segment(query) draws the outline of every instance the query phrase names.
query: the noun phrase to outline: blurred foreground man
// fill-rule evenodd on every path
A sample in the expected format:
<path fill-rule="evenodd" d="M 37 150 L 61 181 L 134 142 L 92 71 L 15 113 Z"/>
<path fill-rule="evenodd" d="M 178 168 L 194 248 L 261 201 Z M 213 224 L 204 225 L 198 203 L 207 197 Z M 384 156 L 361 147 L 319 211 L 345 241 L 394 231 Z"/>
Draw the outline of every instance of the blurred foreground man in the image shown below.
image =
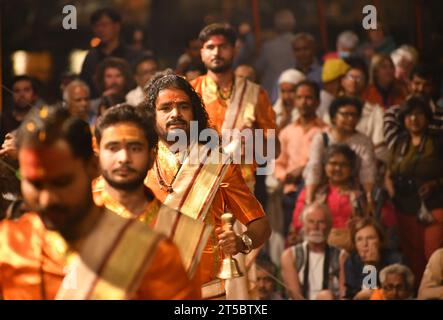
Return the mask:
<path fill-rule="evenodd" d="M 167 299 L 189 299 L 198 298 L 199 294 L 189 282 L 177 249 L 171 242 L 136 220 L 123 218 L 105 208 L 96 206 L 93 201 L 91 183 L 97 174 L 97 164 L 92 148 L 92 139 L 88 124 L 77 118 L 71 117 L 66 109 L 57 108 L 51 109 L 44 108 L 34 111 L 27 117 L 19 130 L 17 139 L 23 197 L 29 210 L 16 221 L 3 221 L 0 227 L 1 246 L 0 255 L 1 278 L 0 286 L 3 297 L 7 299 Z M 57 230 L 66 242 L 66 246 L 57 235 L 47 230 Z"/>

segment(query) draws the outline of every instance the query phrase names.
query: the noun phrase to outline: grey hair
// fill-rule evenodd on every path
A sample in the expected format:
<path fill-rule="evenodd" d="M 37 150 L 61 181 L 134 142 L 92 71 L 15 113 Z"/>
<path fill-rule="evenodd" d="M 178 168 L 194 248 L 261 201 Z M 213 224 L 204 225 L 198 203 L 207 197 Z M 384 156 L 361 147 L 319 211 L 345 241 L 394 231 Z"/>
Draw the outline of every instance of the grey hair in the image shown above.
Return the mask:
<path fill-rule="evenodd" d="M 398 274 L 403 275 L 409 290 L 410 290 L 414 289 L 415 277 L 410 268 L 404 265 L 397 263 L 395 263 L 387 266 L 381 270 L 379 276 L 380 282 L 382 285 L 385 283 L 387 275 L 390 274 Z"/>
<path fill-rule="evenodd" d="M 78 79 L 71 81 L 65 88 L 63 92 L 63 101 L 67 102 L 69 99 L 69 90 L 74 87 L 80 86 L 85 88 L 88 92 L 88 94 L 90 93 L 90 89 L 86 82 L 85 82 L 81 80 Z"/>
<path fill-rule="evenodd" d="M 303 225 L 305 225 L 307 221 L 307 218 L 311 212 L 312 212 L 316 209 L 320 209 L 324 214 L 326 219 L 327 227 L 328 230 L 331 230 L 333 222 L 332 215 L 329 208 L 326 204 L 318 202 L 314 202 L 305 207 L 302 213 L 301 218 L 303 222 Z"/>
<path fill-rule="evenodd" d="M 340 33 L 337 38 L 337 41 L 336 45 L 338 50 L 338 47 L 342 47 L 348 49 L 354 49 L 357 47 L 359 40 L 358 36 L 353 31 L 347 30 Z"/>

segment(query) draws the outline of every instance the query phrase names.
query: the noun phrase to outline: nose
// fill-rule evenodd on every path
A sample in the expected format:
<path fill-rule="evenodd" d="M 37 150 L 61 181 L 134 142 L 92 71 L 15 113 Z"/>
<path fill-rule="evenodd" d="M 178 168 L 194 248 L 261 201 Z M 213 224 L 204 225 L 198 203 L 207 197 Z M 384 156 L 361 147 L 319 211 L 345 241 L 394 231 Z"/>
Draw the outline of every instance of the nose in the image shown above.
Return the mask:
<path fill-rule="evenodd" d="M 130 162 L 130 155 L 128 150 L 126 149 L 128 148 L 121 148 L 117 155 L 119 164 L 120 163 L 126 163 Z"/>
<path fill-rule="evenodd" d="M 58 197 L 56 193 L 50 190 L 46 189 L 45 189 L 41 191 L 39 195 L 39 203 L 40 207 L 45 208 L 46 208 L 57 203 L 58 201 Z"/>

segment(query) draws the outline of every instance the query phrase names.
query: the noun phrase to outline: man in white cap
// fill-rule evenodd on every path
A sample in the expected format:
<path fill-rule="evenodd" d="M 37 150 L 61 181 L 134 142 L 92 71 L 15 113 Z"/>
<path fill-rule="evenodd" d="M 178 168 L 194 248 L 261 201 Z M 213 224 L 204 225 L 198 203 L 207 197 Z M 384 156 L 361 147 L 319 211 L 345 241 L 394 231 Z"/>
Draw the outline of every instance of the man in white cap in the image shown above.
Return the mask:
<path fill-rule="evenodd" d="M 305 75 L 301 72 L 295 69 L 288 69 L 281 73 L 278 81 L 279 91 L 279 95 L 277 100 L 273 107 L 276 114 L 277 131 L 279 131 L 298 117 L 298 111 L 295 107 L 295 89 L 297 84 L 302 81 L 306 79 Z"/>

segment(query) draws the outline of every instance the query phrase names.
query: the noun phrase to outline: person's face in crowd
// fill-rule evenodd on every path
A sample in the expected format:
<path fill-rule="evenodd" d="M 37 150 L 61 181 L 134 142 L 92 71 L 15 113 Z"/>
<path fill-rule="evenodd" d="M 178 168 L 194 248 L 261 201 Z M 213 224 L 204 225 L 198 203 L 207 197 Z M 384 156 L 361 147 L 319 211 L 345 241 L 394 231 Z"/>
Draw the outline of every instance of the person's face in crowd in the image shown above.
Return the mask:
<path fill-rule="evenodd" d="M 274 291 L 274 282 L 273 280 L 268 273 L 268 271 L 261 268 L 257 268 L 257 281 L 256 283 L 259 300 L 269 300 L 272 298 L 272 294 Z"/>
<path fill-rule="evenodd" d="M 296 85 L 289 83 L 284 82 L 279 85 L 280 92 L 280 96 L 285 107 L 291 108 L 295 107 L 295 91 Z"/>
<path fill-rule="evenodd" d="M 146 85 L 146 84 L 152 77 L 157 71 L 158 69 L 157 63 L 153 60 L 147 60 L 142 62 L 137 66 L 135 75 L 135 79 L 138 85 L 142 88 Z"/>
<path fill-rule="evenodd" d="M 201 50 L 201 54 L 202 60 L 207 68 L 209 70 L 215 73 L 222 73 L 227 72 L 231 68 L 235 52 L 235 49 L 224 36 L 220 35 L 214 35 L 207 41 L 203 45 Z"/>
<path fill-rule="evenodd" d="M 69 145 L 65 140 L 59 139 L 50 145 L 36 146 L 31 144 L 25 145 L 19 149 L 18 157 L 20 166 L 21 178 L 21 188 L 23 197 L 29 208 L 39 214 L 49 230 L 59 230 L 66 239 L 72 239 L 72 231 L 89 212 L 93 205 L 91 183 L 97 172 L 94 159 L 86 161 L 74 155 Z"/>
<path fill-rule="evenodd" d="M 71 115 L 76 116 L 84 120 L 88 120 L 88 113 L 90 106 L 90 95 L 88 89 L 83 86 L 80 85 L 69 88 L 68 101 L 66 101 L 69 111 Z"/>
<path fill-rule="evenodd" d="M 177 132 L 177 130 L 184 130 L 189 136 L 190 124 L 194 117 L 191 101 L 188 95 L 183 90 L 172 88 L 168 89 L 164 89 L 160 91 L 156 100 L 156 127 L 160 138 L 165 142 L 167 141 L 167 137 L 169 133 Z"/>
<path fill-rule="evenodd" d="M 381 85 L 387 86 L 391 84 L 394 81 L 395 77 L 395 68 L 392 61 L 389 59 L 383 59 L 376 70 L 376 74 L 377 82 Z"/>
<path fill-rule="evenodd" d="M 325 214 L 321 208 L 313 208 L 308 214 L 304 222 L 303 228 L 305 235 L 307 241 L 312 243 L 319 244 L 323 243 L 326 241 L 328 230 L 327 220 Z"/>
<path fill-rule="evenodd" d="M 426 129 L 428 125 L 428 120 L 425 114 L 421 109 L 417 108 L 415 108 L 409 113 L 405 115 L 404 120 L 404 124 L 409 133 L 417 135 L 422 134 Z"/>
<path fill-rule="evenodd" d="M 105 15 L 103 15 L 93 26 L 93 30 L 95 35 L 105 44 L 109 43 L 114 40 L 118 39 L 120 32 L 120 23 L 116 22 L 113 22 L 112 19 Z"/>
<path fill-rule="evenodd" d="M 153 155 L 152 150 L 149 150 L 148 142 L 142 129 L 130 122 L 124 122 L 112 125 L 103 130 L 102 137 L 99 147 L 99 161 L 103 176 L 109 185 L 117 190 L 132 191 L 142 186 L 147 173 L 152 164 Z"/>
<path fill-rule="evenodd" d="M 104 91 L 108 91 L 109 90 L 113 92 L 114 93 L 123 93 L 125 84 L 125 79 L 120 69 L 111 67 L 105 69 L 104 74 Z"/>
<path fill-rule="evenodd" d="M 191 58 L 191 60 L 196 61 L 200 60 L 201 59 L 200 52 L 202 45 L 201 41 L 198 39 L 193 39 L 188 43 L 188 47 L 186 48 L 186 52 Z"/>
<path fill-rule="evenodd" d="M 395 66 L 395 78 L 399 80 L 405 81 L 406 83 L 410 82 L 408 80 L 413 67 L 413 63 L 410 61 L 406 59 L 402 58 Z"/>
<path fill-rule="evenodd" d="M 406 281 L 405 277 L 401 274 L 395 273 L 390 273 L 386 275 L 385 283 L 383 285 L 383 289 L 384 297 L 388 300 L 401 300 L 408 299 L 410 295 Z"/>
<path fill-rule="evenodd" d="M 359 120 L 359 114 L 357 108 L 353 105 L 344 105 L 339 108 L 334 118 L 334 123 L 337 129 L 344 132 L 349 134 L 354 132 Z"/>
<path fill-rule="evenodd" d="M 314 90 L 310 86 L 302 85 L 297 88 L 295 95 L 295 105 L 298 110 L 301 117 L 306 117 L 310 118 L 315 116 L 317 108 L 319 104 L 319 101 L 315 95 Z"/>
<path fill-rule="evenodd" d="M 18 81 L 12 86 L 13 96 L 14 108 L 18 110 L 26 110 L 30 109 L 37 99 L 37 96 L 33 89 L 30 81 L 26 80 L 21 80 L 23 81 Z"/>
<path fill-rule="evenodd" d="M 355 246 L 358 254 L 363 262 L 378 262 L 379 258 L 380 243 L 380 239 L 376 230 L 373 226 L 369 225 L 358 231 L 355 235 Z"/>
<path fill-rule="evenodd" d="M 245 78 L 253 82 L 255 82 L 256 78 L 255 77 L 255 72 L 253 68 L 247 65 L 241 65 L 236 68 L 235 73 L 236 76 L 241 78 Z"/>
<path fill-rule="evenodd" d="M 375 29 L 370 29 L 367 31 L 368 37 L 372 43 L 378 44 L 382 42 L 384 40 L 385 36 L 384 30 L 381 24 L 377 23 L 377 28 Z"/>
<path fill-rule="evenodd" d="M 349 161 L 343 154 L 338 153 L 333 155 L 332 155 L 325 165 L 325 172 L 328 179 L 331 184 L 336 185 L 343 185 L 349 183 L 352 171 L 351 165 Z"/>
<path fill-rule="evenodd" d="M 410 94 L 414 96 L 426 98 L 430 98 L 432 95 L 433 89 L 433 85 L 431 80 L 422 78 L 416 75 L 415 74 L 409 84 Z"/>
<path fill-rule="evenodd" d="M 297 64 L 301 66 L 306 67 L 310 66 L 314 61 L 315 52 L 314 49 L 314 45 L 309 39 L 305 38 L 300 38 L 293 42 L 293 49 L 295 57 Z"/>
<path fill-rule="evenodd" d="M 350 69 L 342 79 L 341 83 L 346 95 L 349 96 L 359 97 L 362 93 L 365 88 L 366 83 L 366 79 L 364 74 L 361 70 L 357 69 Z"/>

